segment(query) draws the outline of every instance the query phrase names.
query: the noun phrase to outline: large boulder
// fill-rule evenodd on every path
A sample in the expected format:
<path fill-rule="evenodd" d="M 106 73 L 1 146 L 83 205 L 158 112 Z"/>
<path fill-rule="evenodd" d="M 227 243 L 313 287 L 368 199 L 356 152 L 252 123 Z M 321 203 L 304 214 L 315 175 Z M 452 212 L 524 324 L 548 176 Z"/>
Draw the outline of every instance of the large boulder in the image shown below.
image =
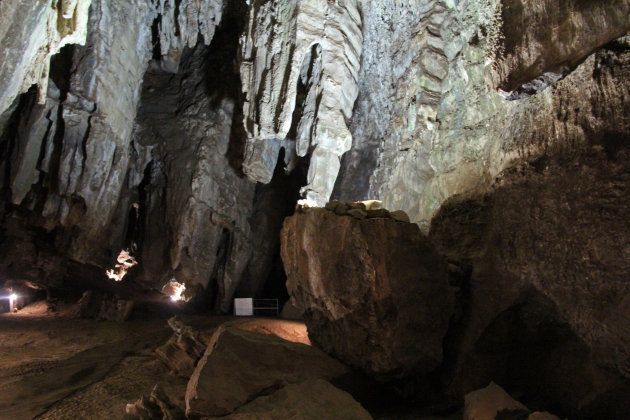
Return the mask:
<path fill-rule="evenodd" d="M 368 420 L 372 418 L 366 410 L 347 393 L 338 389 L 325 380 L 314 379 L 298 384 L 289 385 L 268 396 L 263 396 L 240 408 L 231 415 L 224 418 L 232 420 L 283 419 L 316 420 L 324 419 L 335 420 Z"/>
<path fill-rule="evenodd" d="M 220 326 L 214 334 L 204 355 L 198 363 L 188 385 L 186 395 L 186 414 L 190 417 L 207 417 L 228 415 L 238 408 L 257 397 L 269 394 L 286 385 L 297 383 L 316 378 L 331 379 L 339 377 L 348 372 L 346 367 L 316 348 L 303 344 L 290 342 L 273 335 L 257 333 L 243 330 L 235 326 Z"/>
<path fill-rule="evenodd" d="M 304 312 L 304 317 L 312 341 L 327 352 L 349 364 L 358 367 L 371 374 L 387 376 L 401 376 L 414 373 L 427 373 L 439 367 L 443 357 L 442 345 L 454 307 L 454 290 L 449 286 L 446 264 L 433 250 L 417 225 L 396 220 L 390 217 L 358 217 L 322 208 L 302 208 L 286 220 L 283 228 L 281 253 L 287 275 L 287 287 L 290 294 Z"/>

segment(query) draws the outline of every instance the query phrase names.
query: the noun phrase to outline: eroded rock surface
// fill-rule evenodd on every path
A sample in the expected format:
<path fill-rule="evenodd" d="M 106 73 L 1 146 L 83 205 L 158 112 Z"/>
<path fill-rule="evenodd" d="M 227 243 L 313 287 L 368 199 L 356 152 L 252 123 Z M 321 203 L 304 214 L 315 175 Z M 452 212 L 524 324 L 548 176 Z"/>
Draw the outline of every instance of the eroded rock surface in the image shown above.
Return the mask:
<path fill-rule="evenodd" d="M 92 0 L 82 0 L 51 2 L 36 0 L 5 0 L 0 6 L 0 41 L 2 45 L 0 52 L 0 117 L 4 114 L 18 95 L 26 91 L 33 85 L 39 85 L 39 102 L 44 102 L 46 95 L 51 57 L 67 44 L 85 44 L 88 22 L 88 12 Z"/>
<path fill-rule="evenodd" d="M 630 409 L 621 397 L 628 389 L 630 330 L 627 326 L 630 319 L 630 288 L 627 252 L 630 212 L 627 198 L 630 191 L 627 145 L 614 142 L 599 146 L 580 156 L 550 158 L 504 173 L 491 192 L 485 195 L 454 200 L 444 207 L 432 224 L 431 237 L 440 250 L 452 259 L 470 267 L 471 272 L 464 301 L 469 315 L 464 321 L 456 369 L 460 385 L 467 389 L 481 385 L 478 381 L 496 380 L 519 389 L 531 398 L 559 403 L 569 416 L 588 416 L 595 412 L 614 418 Z M 501 342 L 512 343 L 512 347 L 500 349 Z M 560 389 L 572 389 L 567 395 Z"/>
<path fill-rule="evenodd" d="M 364 420 L 373 419 L 368 412 L 348 394 L 335 387 L 325 380 L 313 379 L 297 384 L 289 385 L 268 396 L 261 397 L 240 408 L 234 413 L 225 418 L 232 420 L 252 420 L 265 418 L 274 419 L 293 419 L 318 420 L 323 418 L 337 420 L 345 420 L 349 419 Z"/>
<path fill-rule="evenodd" d="M 316 0 L 298 1 L 257 1 L 252 2 L 248 27 L 242 41 L 242 54 L 241 75 L 245 97 L 244 108 L 244 122 L 248 137 L 245 153 L 244 170 L 251 179 L 266 183 L 270 182 L 281 147 L 285 149 L 285 160 L 291 169 L 298 158 L 310 157 L 308 182 L 303 191 L 305 198 L 321 205 L 328 201 L 337 177 L 341 155 L 351 148 L 352 139 L 345 121 L 350 118 L 357 93 L 357 82 L 362 46 L 361 19 L 357 0 L 333 1 Z"/>
<path fill-rule="evenodd" d="M 449 286 L 445 262 L 434 252 L 427 238 L 423 236 L 417 225 L 383 217 L 367 218 L 368 211 L 356 208 L 357 218 L 350 215 L 340 216 L 330 210 L 305 208 L 286 220 L 282 234 L 282 255 L 288 278 L 287 285 L 289 292 L 303 311 L 311 339 L 319 346 L 343 361 L 376 375 L 403 375 L 411 373 L 427 373 L 439 366 L 442 360 L 442 344 L 454 306 L 454 292 Z"/>
<path fill-rule="evenodd" d="M 402 209 L 426 231 L 432 218 L 445 200 L 456 194 L 487 190 L 496 176 L 512 164 L 543 155 L 550 148 L 572 148 L 588 141 L 590 133 L 626 124 L 619 111 L 625 107 L 627 80 L 616 59 L 608 58 L 620 52 L 619 36 L 628 31 L 627 1 L 580 2 L 527 2 L 490 0 L 429 2 L 390 0 L 363 7 L 364 44 L 357 102 L 349 127 L 353 135 L 353 149 L 344 156 L 340 177 L 332 197 L 344 200 L 381 199 L 389 209 Z M 499 74 L 505 79 L 520 72 L 521 76 L 529 72 L 518 84 L 542 77 L 523 96 L 515 86 L 516 96 L 510 100 L 497 89 Z M 578 65 L 573 72 L 552 77 L 554 62 Z M 554 35 L 566 31 L 573 33 L 569 41 Z M 589 35 L 593 27 L 600 28 L 594 36 Z M 509 14 L 504 23 L 501 10 Z"/>
<path fill-rule="evenodd" d="M 558 2 L 552 0 L 530 3 L 520 0 L 504 0 L 501 12 L 503 41 L 496 68 L 498 75 L 498 86 L 505 91 L 514 91 L 523 85 L 545 74 L 553 73 L 561 77 L 571 71 L 584 59 L 610 41 L 621 37 L 630 32 L 630 2 L 614 0 L 598 1 L 573 0 Z"/>
<path fill-rule="evenodd" d="M 268 335 L 241 330 L 233 327 L 220 327 L 214 335 L 204 355 L 198 364 L 189 382 L 186 394 L 186 415 L 191 416 L 223 416 L 229 414 L 255 397 L 271 393 L 284 385 L 299 383 L 309 379 L 332 379 L 347 372 L 347 368 L 318 349 L 306 345 L 289 342 L 272 335 Z"/>

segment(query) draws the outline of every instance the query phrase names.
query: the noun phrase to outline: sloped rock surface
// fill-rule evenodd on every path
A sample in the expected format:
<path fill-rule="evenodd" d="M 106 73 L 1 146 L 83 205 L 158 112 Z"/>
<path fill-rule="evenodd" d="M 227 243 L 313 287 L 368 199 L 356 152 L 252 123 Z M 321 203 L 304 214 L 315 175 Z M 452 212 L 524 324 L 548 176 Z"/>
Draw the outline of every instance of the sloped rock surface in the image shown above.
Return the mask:
<path fill-rule="evenodd" d="M 348 394 L 335 387 L 328 382 L 320 379 L 313 379 L 297 384 L 289 385 L 268 396 L 261 397 L 240 408 L 234 413 L 224 418 L 232 420 L 279 419 L 319 420 L 324 418 L 334 420 L 367 420 L 372 418 L 368 412 Z"/>
<path fill-rule="evenodd" d="M 287 285 L 289 292 L 303 311 L 310 337 L 314 343 L 343 361 L 376 375 L 403 375 L 413 373 L 427 373 L 439 366 L 442 360 L 442 344 L 454 307 L 454 291 L 449 287 L 445 263 L 433 250 L 427 238 L 422 235 L 417 225 L 388 218 L 357 218 L 350 216 L 340 216 L 329 210 L 305 208 L 286 220 L 282 234 L 282 255 L 288 278 Z"/>
<path fill-rule="evenodd" d="M 191 416 L 223 416 L 229 414 L 252 399 L 272 392 L 285 385 L 297 383 L 310 379 L 332 379 L 347 372 L 347 368 L 316 348 L 283 340 L 274 336 L 250 332 L 231 327 L 220 327 L 215 333 L 204 355 L 198 364 L 188 384 L 186 395 L 186 415 Z"/>

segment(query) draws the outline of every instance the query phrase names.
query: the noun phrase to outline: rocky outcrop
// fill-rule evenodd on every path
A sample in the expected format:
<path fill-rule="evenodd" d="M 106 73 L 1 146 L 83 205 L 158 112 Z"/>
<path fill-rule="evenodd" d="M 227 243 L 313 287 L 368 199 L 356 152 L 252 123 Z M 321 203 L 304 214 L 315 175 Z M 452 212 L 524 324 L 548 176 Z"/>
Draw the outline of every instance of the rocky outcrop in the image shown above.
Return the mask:
<path fill-rule="evenodd" d="M 231 420 L 252 420 L 265 418 L 272 419 L 285 419 L 298 418 L 307 420 L 316 420 L 324 418 L 334 420 L 344 420 L 348 419 L 365 420 L 373 419 L 368 412 L 348 394 L 335 387 L 328 382 L 320 379 L 313 379 L 297 384 L 289 385 L 268 396 L 264 396 L 256 399 L 225 418 Z"/>
<path fill-rule="evenodd" d="M 321 205 L 329 200 L 339 168 L 339 158 L 350 148 L 352 141 L 345 120 L 350 118 L 357 93 L 357 78 L 362 47 L 361 18 L 356 0 L 338 1 L 311 0 L 282 2 L 253 1 L 251 8 L 248 27 L 242 41 L 242 55 L 241 74 L 245 99 L 243 110 L 247 141 L 245 153 L 244 170 L 251 179 L 266 183 L 270 182 L 281 148 L 285 148 L 285 160 L 290 170 L 294 167 L 298 158 L 310 157 L 308 180 L 303 192 L 305 198 Z"/>
<path fill-rule="evenodd" d="M 559 404 L 569 417 L 593 416 L 617 417 L 630 408 L 621 396 L 628 392 L 630 331 L 627 327 L 630 316 L 630 291 L 628 259 L 624 256 L 628 246 L 630 211 L 626 197 L 630 192 L 627 144 L 620 135 L 578 156 L 570 157 L 562 155 L 541 160 L 503 173 L 489 194 L 451 200 L 440 212 L 432 224 L 431 238 L 441 252 L 468 269 L 470 276 L 466 282 L 464 299 L 467 316 L 462 322 L 456 357 L 454 386 L 461 386 L 464 392 L 480 385 L 482 381 L 496 380 L 508 387 L 514 387 L 533 400 Z M 500 343 L 513 343 L 510 348 L 500 349 Z"/>
<path fill-rule="evenodd" d="M 122 299 L 118 296 L 101 293 L 95 293 L 92 291 L 86 291 L 77 304 L 76 316 L 83 318 L 121 322 L 127 321 L 130 317 L 133 311 L 135 305 L 134 301 Z"/>
<path fill-rule="evenodd" d="M 560 418 L 547 412 L 542 412 L 538 411 L 530 414 L 529 409 L 519 402 L 515 400 L 499 386 L 493 382 L 485 388 L 474 391 L 466 395 L 463 417 L 464 420 L 490 420 L 498 418 L 520 418 L 530 420 L 558 420 Z"/>
<path fill-rule="evenodd" d="M 570 148 L 588 141 L 593 132 L 626 123 L 618 110 L 624 109 L 625 76 L 619 72 L 619 63 L 606 57 L 619 51 L 619 42 L 607 45 L 621 35 L 627 24 L 627 1 L 581 2 L 528 2 L 486 0 L 463 2 L 396 2 L 392 0 L 365 7 L 363 15 L 364 42 L 358 99 L 350 125 L 354 146 L 345 156 L 333 197 L 344 200 L 381 199 L 387 208 L 404 210 L 426 231 L 432 218 L 445 200 L 456 194 L 488 190 L 495 176 L 514 163 L 544 155 L 549 148 Z M 510 98 L 498 91 L 498 81 L 520 73 L 518 85 L 543 76 L 533 91 L 504 86 L 508 90 L 516 89 L 516 97 Z M 579 65 L 561 81 L 548 74 L 557 63 Z M 572 33 L 571 37 L 553 36 L 566 30 Z M 510 15 L 504 25 L 501 9 Z M 595 36 L 590 36 L 593 27 L 601 28 Z M 549 85 L 553 87 L 528 96 Z"/>
<path fill-rule="evenodd" d="M 316 348 L 283 340 L 275 336 L 250 332 L 231 327 L 220 327 L 215 333 L 204 355 L 198 364 L 188 384 L 186 395 L 186 415 L 191 416 L 202 416 L 207 417 L 228 415 L 244 404 L 257 397 L 269 394 L 285 385 L 298 383 L 311 379 L 332 379 L 347 372 L 347 368 Z"/>
<path fill-rule="evenodd" d="M 67 44 L 84 44 L 86 39 L 88 16 L 91 0 L 81 0 L 50 2 L 38 0 L 6 0 L 0 6 L 0 42 L 2 46 L 0 53 L 0 117 L 4 114 L 18 95 L 25 92 L 33 85 L 38 85 L 38 102 L 43 103 L 46 98 L 51 57 Z"/>
<path fill-rule="evenodd" d="M 311 340 L 326 351 L 343 361 L 373 374 L 387 376 L 429 372 L 437 368 L 442 360 L 442 345 L 454 307 L 454 292 L 449 286 L 445 263 L 433 250 L 426 237 L 422 235 L 417 225 L 399 221 L 386 217 L 378 210 L 366 210 L 365 204 L 358 203 L 353 215 L 339 216 L 333 210 L 305 208 L 286 220 L 282 234 L 282 256 L 288 277 L 287 288 L 303 312 Z"/>
<path fill-rule="evenodd" d="M 630 32 L 630 2 L 613 0 L 595 2 L 576 0 L 557 2 L 550 0 L 530 4 L 522 0 L 504 0 L 501 11 L 502 39 L 496 65 L 498 87 L 507 92 L 517 91 L 527 84 L 533 89 L 532 82 L 539 77 L 541 83 L 547 74 L 552 80 L 562 77 L 571 71 L 588 56 L 612 40 L 619 38 Z"/>
<path fill-rule="evenodd" d="M 173 403 L 162 389 L 157 384 L 149 396 L 142 396 L 139 400 L 126 405 L 124 420 L 164 419 L 173 420 L 182 420 L 186 418 L 183 411 Z"/>
<path fill-rule="evenodd" d="M 210 340 L 205 334 L 195 330 L 176 317 L 174 317 L 168 320 L 168 325 L 174 332 L 168 342 L 156 349 L 156 354 L 160 360 L 166 364 L 172 372 L 185 378 L 190 378 L 197 363 L 203 355 Z"/>

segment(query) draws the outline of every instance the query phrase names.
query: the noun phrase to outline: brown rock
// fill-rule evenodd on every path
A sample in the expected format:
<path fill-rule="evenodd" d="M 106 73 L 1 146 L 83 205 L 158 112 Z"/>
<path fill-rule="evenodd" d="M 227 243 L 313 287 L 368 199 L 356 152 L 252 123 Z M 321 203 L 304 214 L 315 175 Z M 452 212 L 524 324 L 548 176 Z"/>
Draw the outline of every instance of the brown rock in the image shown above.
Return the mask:
<path fill-rule="evenodd" d="M 467 300 L 470 312 L 459 345 L 455 384 L 459 382 L 461 394 L 495 380 L 509 389 L 519 389 L 527 400 L 539 401 L 542 405 L 558 407 L 558 414 L 572 418 L 589 417 L 608 418 L 627 417 L 630 407 L 627 396 L 630 391 L 630 260 L 624 255 L 630 231 L 630 203 L 627 198 L 630 187 L 628 150 L 610 148 L 607 152 L 596 148 L 578 157 L 549 157 L 532 165 L 523 165 L 503 173 L 489 194 L 450 201 L 434 219 L 431 230 L 432 241 L 442 253 L 469 266 Z"/>
<path fill-rule="evenodd" d="M 343 361 L 373 374 L 402 375 L 417 372 L 430 372 L 442 362 L 442 343 L 453 311 L 454 293 L 448 284 L 446 265 L 435 253 L 417 225 L 400 223 L 390 219 L 360 219 L 341 217 L 322 209 L 311 209 L 286 219 L 282 235 L 282 255 L 288 279 L 287 283 L 288 291 L 303 309 L 311 340 L 326 351 Z"/>
<path fill-rule="evenodd" d="M 465 398 L 465 404 L 463 420 L 492 420 L 496 419 L 499 413 L 506 414 L 526 414 L 530 411 L 524 405 L 515 400 L 500 387 L 493 382 L 487 387 L 467 394 Z"/>
<path fill-rule="evenodd" d="M 281 317 L 284 319 L 303 320 L 303 312 L 297 305 L 294 299 L 290 299 L 284 306 L 281 313 Z"/>
<path fill-rule="evenodd" d="M 389 211 L 385 209 L 371 209 L 369 210 L 368 211 L 368 218 L 390 218 L 391 216 Z"/>
<path fill-rule="evenodd" d="M 358 208 L 354 208 L 347 211 L 346 214 L 357 219 L 363 219 L 367 218 L 368 214 L 367 211 Z"/>
<path fill-rule="evenodd" d="M 315 379 L 296 384 L 287 386 L 268 396 L 261 397 L 244 406 L 225 419 L 232 420 L 283 419 L 318 420 L 322 419 L 337 420 L 346 420 L 350 419 L 367 420 L 372 418 L 366 410 L 348 394 L 338 389 L 326 381 L 319 379 Z"/>
<path fill-rule="evenodd" d="M 134 302 L 130 300 L 125 300 L 111 294 L 90 291 L 86 291 L 82 296 L 78 302 L 77 311 L 77 316 L 81 318 L 86 318 L 111 321 L 122 322 L 128 320 L 132 313 L 134 306 Z"/>
<path fill-rule="evenodd" d="M 406 212 L 402 211 L 403 210 L 400 210 L 396 211 L 390 212 L 391 217 L 396 220 L 408 223 L 410 223 L 410 219 Z"/>
<path fill-rule="evenodd" d="M 157 356 L 175 373 L 180 376 L 187 378 L 191 376 L 198 361 L 203 355 L 208 343 L 201 334 L 174 317 L 168 320 L 169 326 L 173 329 L 174 333 L 167 343 L 156 349 Z"/>
<path fill-rule="evenodd" d="M 215 333 L 203 357 L 199 362 L 188 384 L 186 395 L 186 411 L 188 416 L 223 416 L 231 413 L 236 409 L 256 397 L 271 393 L 282 386 L 316 378 L 332 379 L 347 372 L 347 368 L 316 348 L 301 344 L 292 343 L 271 335 L 258 334 L 231 327 L 222 326 Z"/>
<path fill-rule="evenodd" d="M 345 203 L 335 200 L 332 200 L 325 205 L 325 207 L 327 210 L 335 212 L 338 208 L 343 207 L 345 207 Z"/>
<path fill-rule="evenodd" d="M 124 420 L 146 420 L 150 419 L 173 420 L 184 420 L 185 416 L 182 410 L 173 403 L 160 387 L 156 385 L 149 396 L 144 396 L 134 403 L 127 404 L 125 409 L 126 413 Z"/>

